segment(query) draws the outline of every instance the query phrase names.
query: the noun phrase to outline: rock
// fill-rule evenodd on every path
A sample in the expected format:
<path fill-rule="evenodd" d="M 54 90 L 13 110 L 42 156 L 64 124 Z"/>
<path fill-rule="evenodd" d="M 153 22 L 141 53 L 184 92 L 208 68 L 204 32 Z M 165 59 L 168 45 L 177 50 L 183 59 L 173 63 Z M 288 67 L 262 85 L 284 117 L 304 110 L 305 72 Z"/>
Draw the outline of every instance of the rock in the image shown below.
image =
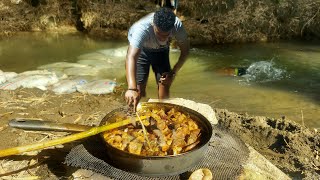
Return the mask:
<path fill-rule="evenodd" d="M 80 169 L 78 170 L 72 174 L 74 180 L 111 180 L 111 178 L 109 178 L 100 174 L 93 172 L 92 171 L 83 169 Z"/>
<path fill-rule="evenodd" d="M 203 169 L 199 169 L 193 172 L 189 178 L 188 180 L 212 180 L 213 178 L 212 173 L 209 169 L 205 168 L 201 168 Z"/>

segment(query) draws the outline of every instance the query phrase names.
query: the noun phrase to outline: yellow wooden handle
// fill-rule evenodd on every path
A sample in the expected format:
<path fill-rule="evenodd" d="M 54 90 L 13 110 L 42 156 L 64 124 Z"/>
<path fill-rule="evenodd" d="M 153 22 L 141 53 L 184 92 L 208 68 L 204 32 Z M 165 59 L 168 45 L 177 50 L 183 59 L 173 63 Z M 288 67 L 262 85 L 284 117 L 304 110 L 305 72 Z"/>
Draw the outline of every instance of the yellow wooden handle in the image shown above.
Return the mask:
<path fill-rule="evenodd" d="M 132 120 L 128 119 L 125 120 L 97 127 L 94 127 L 88 130 L 80 133 L 74 134 L 64 137 L 58 139 L 50 140 L 50 141 L 33 144 L 11 148 L 0 150 L 0 157 L 4 157 L 12 155 L 21 154 L 21 153 L 36 150 L 42 149 L 53 146 L 63 144 L 77 140 L 96 135 L 102 132 L 106 131 L 123 126 L 130 124 Z M 146 116 L 140 116 L 141 119 L 146 119 Z M 137 121 L 137 119 L 134 120 Z"/>

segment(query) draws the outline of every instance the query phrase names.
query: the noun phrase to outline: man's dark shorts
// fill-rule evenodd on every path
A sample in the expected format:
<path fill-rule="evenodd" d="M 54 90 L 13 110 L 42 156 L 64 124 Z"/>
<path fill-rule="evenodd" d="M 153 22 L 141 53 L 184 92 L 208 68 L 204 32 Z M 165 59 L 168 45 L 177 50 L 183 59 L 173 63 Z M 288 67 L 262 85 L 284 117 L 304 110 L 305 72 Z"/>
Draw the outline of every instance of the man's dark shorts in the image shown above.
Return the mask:
<path fill-rule="evenodd" d="M 156 78 L 157 83 L 158 83 L 161 76 L 164 72 L 170 72 L 171 68 L 169 60 L 169 48 L 165 48 L 157 51 L 152 51 L 144 49 L 142 49 L 137 63 L 137 74 L 136 78 L 137 82 L 138 85 L 142 84 L 146 84 L 148 79 L 149 74 L 150 66 L 151 65 Z"/>

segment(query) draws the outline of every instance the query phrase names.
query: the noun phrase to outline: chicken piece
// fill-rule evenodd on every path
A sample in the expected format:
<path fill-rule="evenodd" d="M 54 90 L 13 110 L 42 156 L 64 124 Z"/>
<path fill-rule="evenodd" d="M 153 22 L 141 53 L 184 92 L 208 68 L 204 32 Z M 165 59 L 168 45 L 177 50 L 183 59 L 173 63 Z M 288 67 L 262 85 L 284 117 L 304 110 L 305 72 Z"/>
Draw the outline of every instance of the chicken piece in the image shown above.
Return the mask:
<path fill-rule="evenodd" d="M 158 121 L 156 122 L 156 126 L 164 135 L 168 135 L 171 131 L 168 127 L 166 121 L 165 121 L 161 120 L 163 121 Z"/>
<path fill-rule="evenodd" d="M 190 131 L 197 129 L 199 129 L 199 128 L 195 121 L 191 119 L 188 119 L 187 122 L 188 126 Z"/>
<path fill-rule="evenodd" d="M 166 123 L 165 122 L 161 120 L 162 121 L 158 121 L 157 120 L 156 125 L 159 130 L 162 130 L 166 128 Z"/>
<path fill-rule="evenodd" d="M 135 141 L 140 143 L 144 143 L 145 142 L 145 138 L 143 134 L 142 136 L 140 136 L 136 137 Z"/>
<path fill-rule="evenodd" d="M 150 142 L 155 141 L 157 141 L 157 136 L 154 134 L 150 134 L 149 132 L 148 137 Z"/>
<path fill-rule="evenodd" d="M 149 126 L 150 125 L 150 121 L 146 119 L 147 120 L 142 120 L 143 125 L 145 126 Z"/>
<path fill-rule="evenodd" d="M 183 152 L 185 152 L 189 151 L 195 147 L 197 147 L 195 146 L 201 142 L 199 141 L 198 141 L 194 142 L 194 143 L 189 145 L 184 148 Z"/>
<path fill-rule="evenodd" d="M 200 135 L 200 131 L 202 131 L 200 129 L 196 129 L 191 131 L 187 141 L 187 145 L 193 144 L 193 143 L 197 141 Z"/>
<path fill-rule="evenodd" d="M 127 133 L 123 133 L 122 136 L 122 150 L 126 149 L 127 145 L 135 138 Z"/>
<path fill-rule="evenodd" d="M 176 154 L 182 153 L 180 152 L 184 149 L 183 148 L 186 144 L 184 140 L 182 139 L 174 139 L 171 146 L 172 147 L 173 155 L 178 155 Z"/>
<path fill-rule="evenodd" d="M 121 150 L 125 150 L 124 149 L 122 145 L 122 140 L 121 136 L 117 135 L 115 135 L 111 137 L 106 137 L 106 139 L 104 139 L 108 142 L 107 143 L 116 148 Z"/>
<path fill-rule="evenodd" d="M 161 121 L 163 121 L 159 115 L 154 113 L 152 113 L 151 116 L 153 118 L 158 122 Z"/>
<path fill-rule="evenodd" d="M 148 156 L 151 155 L 147 153 L 149 152 L 145 149 L 142 149 L 140 153 L 141 156 Z"/>
<path fill-rule="evenodd" d="M 135 137 L 144 136 L 143 131 L 142 129 L 137 129 L 139 130 L 136 129 L 134 129 L 129 132 L 128 133 Z"/>
<path fill-rule="evenodd" d="M 174 112 L 176 113 L 172 116 L 175 117 L 171 119 L 175 121 L 175 122 L 179 122 L 179 119 L 177 119 L 181 116 L 181 112 Z"/>
<path fill-rule="evenodd" d="M 170 111 L 167 112 L 168 117 L 171 118 L 173 115 L 174 117 L 175 112 L 175 108 L 171 108 Z"/>
<path fill-rule="evenodd" d="M 153 133 L 158 137 L 158 140 L 159 146 L 163 147 L 162 146 L 166 145 L 166 138 L 163 134 L 159 129 L 155 129 L 154 131 L 153 129 Z"/>
<path fill-rule="evenodd" d="M 128 151 L 133 154 L 140 155 L 141 153 L 143 144 L 135 141 L 133 141 L 129 143 L 128 147 Z"/>
<path fill-rule="evenodd" d="M 172 144 L 173 140 L 174 139 L 170 136 L 167 136 L 166 139 L 167 139 L 166 144 L 170 146 Z"/>
<path fill-rule="evenodd" d="M 178 130 L 173 133 L 172 142 L 171 146 L 173 151 L 173 154 L 176 155 L 180 153 L 185 145 L 186 145 L 185 138 L 186 135 L 185 128 L 180 127 Z"/>
<path fill-rule="evenodd" d="M 178 128 L 175 132 L 173 136 L 173 139 L 185 139 L 185 137 L 191 132 L 187 129 L 189 128 L 185 126 L 184 127 L 182 126 Z"/>
<path fill-rule="evenodd" d="M 149 155 L 153 155 L 155 152 L 160 151 L 158 146 L 158 142 L 156 138 L 155 140 L 150 141 L 150 149 L 148 146 L 144 146 L 145 148 L 145 149 Z"/>
<path fill-rule="evenodd" d="M 163 130 L 161 130 L 164 135 L 166 136 L 172 132 L 168 127 L 167 124 Z"/>
<path fill-rule="evenodd" d="M 161 148 L 161 151 L 165 152 L 168 151 L 169 147 L 170 149 L 170 143 L 168 146 L 166 137 L 159 129 L 155 129 L 155 130 L 152 131 L 157 135 L 159 140 L 158 143 Z"/>
<path fill-rule="evenodd" d="M 179 112 L 175 114 L 175 119 L 173 119 L 175 123 L 183 123 L 185 120 L 186 122 L 187 116 Z"/>
<path fill-rule="evenodd" d="M 171 145 L 166 145 L 168 144 L 161 146 L 162 153 L 163 152 L 167 152 L 169 150 L 170 146 Z"/>
<path fill-rule="evenodd" d="M 168 117 L 164 110 L 162 108 L 157 114 L 163 119 L 168 119 Z"/>

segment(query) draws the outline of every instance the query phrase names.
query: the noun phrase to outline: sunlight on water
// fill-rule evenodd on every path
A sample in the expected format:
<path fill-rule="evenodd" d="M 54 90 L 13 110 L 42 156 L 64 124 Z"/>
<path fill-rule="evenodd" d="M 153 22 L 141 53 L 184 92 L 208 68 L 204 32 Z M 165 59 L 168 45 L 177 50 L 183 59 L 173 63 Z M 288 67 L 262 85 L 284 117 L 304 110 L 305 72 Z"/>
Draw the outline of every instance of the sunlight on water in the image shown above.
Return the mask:
<path fill-rule="evenodd" d="M 251 115 L 259 115 L 277 118 L 285 117 L 300 123 L 304 122 L 308 127 L 320 128 L 320 101 L 319 97 L 320 85 L 320 51 L 312 55 L 312 57 L 305 55 L 306 59 L 302 59 L 293 53 L 282 53 L 286 44 L 280 45 L 281 49 L 274 48 L 274 43 L 267 47 L 263 43 L 262 47 L 258 46 L 247 51 L 243 48 L 232 48 L 220 51 L 214 49 L 209 51 L 198 49 L 192 51 L 191 55 L 186 64 L 176 78 L 172 88 L 171 96 L 187 98 L 202 102 L 207 103 L 219 108 L 225 108 L 231 111 L 240 112 L 246 112 Z M 219 70 L 226 67 L 247 67 L 247 74 L 241 77 L 223 74 L 221 74 Z M 153 74 L 149 81 L 148 96 L 153 98 L 157 97 Z M 171 55 L 172 59 L 177 59 L 176 53 Z M 298 54 L 302 54 L 301 49 Z M 292 47 L 299 48 L 293 45 Z"/>
<path fill-rule="evenodd" d="M 181 97 L 212 105 L 214 107 L 227 109 L 236 112 L 280 118 L 284 116 L 299 123 L 303 121 L 308 127 L 320 128 L 320 50 L 320 46 L 316 44 L 290 43 L 266 43 L 264 44 L 238 45 L 228 45 L 211 48 L 207 47 L 193 48 L 187 62 L 177 75 L 171 90 L 171 97 Z M 118 83 L 125 83 L 124 59 L 126 52 L 127 42 L 98 41 L 79 35 L 68 36 L 39 34 L 29 34 L 15 37 L 9 40 L 0 41 L 0 70 L 5 71 L 23 72 L 28 70 L 47 69 L 61 73 L 67 73 L 72 74 L 81 73 L 92 76 L 92 78 L 102 78 L 117 79 Z M 154 76 L 151 70 L 147 90 L 147 96 L 151 98 L 157 98 L 157 87 Z M 242 76 L 234 76 L 234 68 L 245 68 L 246 74 Z M 170 55 L 173 64 L 178 59 L 179 51 L 172 51 Z M 231 69 L 227 74 L 225 69 Z"/>
<path fill-rule="evenodd" d="M 272 61 L 268 62 L 269 61 L 261 61 L 253 63 L 246 69 L 246 70 L 245 74 L 241 76 L 248 82 L 263 82 L 276 81 L 286 78 L 286 70 L 278 68 L 275 65 Z"/>

